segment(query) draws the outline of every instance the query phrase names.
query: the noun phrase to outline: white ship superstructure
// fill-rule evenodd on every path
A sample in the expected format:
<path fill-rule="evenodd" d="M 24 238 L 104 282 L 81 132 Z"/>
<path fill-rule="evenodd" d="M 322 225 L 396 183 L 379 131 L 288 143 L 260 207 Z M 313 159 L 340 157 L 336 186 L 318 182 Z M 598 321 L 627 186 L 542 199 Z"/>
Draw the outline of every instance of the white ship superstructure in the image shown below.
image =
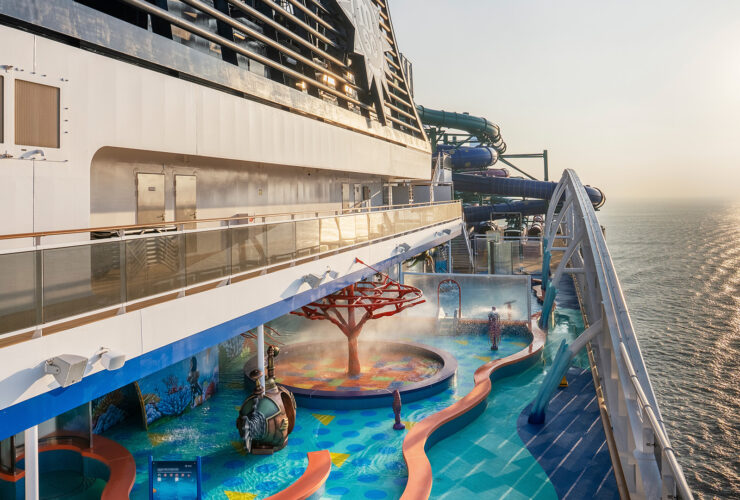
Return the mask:
<path fill-rule="evenodd" d="M 593 210 L 605 202 L 601 191 L 583 187 L 573 172 L 567 170 L 560 183 L 519 184 L 500 195 L 538 199 L 465 209 L 455 198 L 453 179 L 494 195 L 499 181 L 468 176 L 455 178 L 448 169 L 455 149 L 486 153 L 489 167 L 507 150 L 497 127 L 484 119 L 421 109 L 414 104 L 411 67 L 398 48 L 386 0 L 0 0 L 0 214 L 0 416 L 0 497 L 12 483 L 17 498 L 39 499 L 39 455 L 74 443 L 92 458 L 118 453 L 133 464 L 132 453 L 109 440 L 93 436 L 92 403 L 178 363 L 188 363 L 203 402 L 208 388 L 199 387 L 196 355 L 256 328 L 257 362 L 265 386 L 264 324 L 364 280 L 378 280 L 383 273 L 401 281 L 404 267 L 435 272 L 480 271 L 479 250 L 490 274 L 500 273 L 501 260 L 491 235 L 472 239 L 474 213 L 488 224 L 503 212 L 518 212 L 519 222 L 536 213 L 548 216 L 536 221 L 543 238 L 522 236 L 505 248 L 509 274 L 522 273 L 512 262 L 534 248 L 546 288 L 551 252 L 565 252 L 553 270 L 553 291 L 563 277 L 574 276 L 584 317 L 593 320 L 577 347 L 588 346 L 606 434 L 620 494 L 636 498 L 691 497 L 667 439 L 621 294 Z M 431 489 L 431 472 L 418 486 L 419 468 L 405 455 L 409 471 L 404 498 L 427 498 Z M 468 137 L 437 152 L 437 141 L 452 118 Z M 538 327 L 523 358 L 529 366 L 541 358 L 543 342 Z M 556 292 L 543 292 L 543 317 L 550 315 Z M 151 397 L 135 388 L 144 414 Z M 459 306 L 449 324 L 463 320 L 463 290 Z M 119 481 L 118 470 L 109 464 L 109 486 Z M 530 294 L 531 277 L 517 276 Z M 519 326 L 533 325 L 529 309 Z"/>

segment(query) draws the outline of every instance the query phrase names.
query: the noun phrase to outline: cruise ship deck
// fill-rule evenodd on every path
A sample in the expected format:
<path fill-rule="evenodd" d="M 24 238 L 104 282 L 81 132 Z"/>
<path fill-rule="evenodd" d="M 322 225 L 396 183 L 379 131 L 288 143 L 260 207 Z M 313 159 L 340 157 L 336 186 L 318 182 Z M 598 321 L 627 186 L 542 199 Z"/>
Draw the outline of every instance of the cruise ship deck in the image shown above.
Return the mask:
<path fill-rule="evenodd" d="M 585 498 L 693 498 L 669 441 L 596 213 L 607 200 L 601 189 L 584 185 L 572 169 L 551 181 L 547 153 L 509 154 L 499 127 L 486 118 L 431 109 L 414 103 L 413 66 L 398 47 L 387 0 L 60 0 L 0 1 L 0 101 L 0 212 L 0 227 L 0 499 L 269 499 Z M 504 167 L 523 157 L 543 161 L 542 175 L 516 178 Z"/>

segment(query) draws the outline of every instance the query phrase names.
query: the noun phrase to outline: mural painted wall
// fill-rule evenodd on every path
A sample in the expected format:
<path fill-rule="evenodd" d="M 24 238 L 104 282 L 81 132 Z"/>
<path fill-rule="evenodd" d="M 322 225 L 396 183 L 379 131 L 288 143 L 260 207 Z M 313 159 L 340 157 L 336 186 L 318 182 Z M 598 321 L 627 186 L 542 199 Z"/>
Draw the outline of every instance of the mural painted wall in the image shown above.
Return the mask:
<path fill-rule="evenodd" d="M 139 381 L 139 386 L 146 416 L 147 426 L 160 418 L 180 415 L 188 409 L 198 406 L 215 394 L 218 385 L 219 371 L 219 348 L 215 346 L 153 374 Z"/>
<path fill-rule="evenodd" d="M 129 418 L 141 418 L 141 412 L 140 399 L 135 384 L 129 384 L 91 402 L 92 408 L 92 424 L 93 433 L 100 434 L 122 421 Z"/>

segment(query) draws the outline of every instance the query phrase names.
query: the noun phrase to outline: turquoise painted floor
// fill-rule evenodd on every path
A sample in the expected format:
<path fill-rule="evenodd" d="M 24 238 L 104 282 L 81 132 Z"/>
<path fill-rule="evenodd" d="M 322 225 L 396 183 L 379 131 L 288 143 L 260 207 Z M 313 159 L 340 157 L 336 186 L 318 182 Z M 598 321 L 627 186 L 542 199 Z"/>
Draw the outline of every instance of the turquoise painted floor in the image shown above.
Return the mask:
<path fill-rule="evenodd" d="M 522 411 L 534 398 L 558 345 L 562 339 L 571 340 L 584 329 L 579 310 L 560 309 L 556 316 L 556 327 L 549 333 L 543 363 L 532 367 L 522 373 L 495 381 L 488 399 L 488 406 L 481 416 L 465 428 L 433 447 L 428 453 L 434 474 L 432 498 L 464 498 L 549 499 L 558 498 L 556 491 L 545 472 L 525 447 L 517 432 L 517 419 Z"/>
<path fill-rule="evenodd" d="M 147 458 L 151 453 L 155 459 L 191 459 L 197 455 L 203 457 L 204 499 L 261 499 L 284 488 L 301 475 L 307 464 L 306 452 L 328 448 L 332 453 L 332 472 L 320 497 L 328 499 L 398 498 L 403 491 L 407 474 L 401 451 L 405 431 L 392 431 L 393 415 L 390 409 L 335 411 L 299 409 L 296 426 L 285 449 L 271 456 L 245 455 L 241 447 L 234 422 L 239 407 L 245 395 L 242 386 L 241 360 L 222 367 L 218 393 L 201 407 L 189 411 L 179 418 L 155 422 L 146 433 L 136 424 L 119 425 L 105 434 L 125 446 L 133 453 L 137 466 L 137 477 L 132 499 L 147 499 Z M 555 491 L 541 468 L 516 433 L 517 416 L 533 397 L 543 374 L 542 364 L 523 373 L 496 382 L 486 411 L 468 427 L 437 444 L 429 453 L 435 475 L 433 497 L 450 498 L 457 494 L 485 498 L 489 494 L 510 498 L 554 498 Z M 482 335 L 439 337 L 426 335 L 407 339 L 447 350 L 458 359 L 459 367 L 453 387 L 428 399 L 404 405 L 401 417 L 409 426 L 453 403 L 473 387 L 473 371 L 492 357 L 487 338 Z M 561 324 L 550 333 L 550 345 L 557 345 L 562 338 L 572 338 L 583 329 L 578 311 L 561 310 Z M 493 355 L 504 357 L 521 349 L 525 346 L 520 338 L 504 338 L 501 349 Z"/>

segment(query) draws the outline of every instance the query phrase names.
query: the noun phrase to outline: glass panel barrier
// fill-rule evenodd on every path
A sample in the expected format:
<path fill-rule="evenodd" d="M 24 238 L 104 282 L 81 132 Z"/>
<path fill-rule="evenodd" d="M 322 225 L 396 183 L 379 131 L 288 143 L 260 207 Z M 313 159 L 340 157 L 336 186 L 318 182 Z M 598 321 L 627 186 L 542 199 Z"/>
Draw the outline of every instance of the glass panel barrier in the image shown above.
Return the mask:
<path fill-rule="evenodd" d="M 507 241 L 491 241 L 489 244 L 489 274 L 513 274 L 513 267 L 512 256 L 514 255 L 511 242 Z"/>
<path fill-rule="evenodd" d="M 267 266 L 267 259 L 265 239 L 265 226 L 237 226 L 230 229 L 232 241 L 232 273 L 236 274 Z"/>
<path fill-rule="evenodd" d="M 80 246 L 42 250 L 43 262 L 43 323 L 50 322 L 107 307 L 111 307 L 126 301 L 121 292 L 121 277 L 120 256 L 122 241 L 114 240 L 109 242 Z"/>
<path fill-rule="evenodd" d="M 347 215 L 254 225 L 243 224 L 203 231 L 179 233 L 163 232 L 87 244 L 0 255 L 0 333 L 32 328 L 37 324 L 50 322 L 123 303 L 179 290 L 187 286 L 218 279 L 275 264 L 413 230 L 460 216 L 460 204 L 450 204 L 352 213 Z M 35 272 L 43 266 L 43 276 L 37 277 Z M 41 290 L 36 290 L 37 282 L 43 283 Z"/>
<path fill-rule="evenodd" d="M 230 271 L 228 262 L 229 258 L 230 244 L 229 240 L 230 232 L 225 230 L 208 231 L 185 234 L 185 253 L 187 285 L 191 285 L 228 276 Z"/>
<path fill-rule="evenodd" d="M 402 312 L 411 317 L 454 317 L 461 301 L 462 305 L 462 318 L 483 320 L 487 319 L 492 306 L 496 307 L 502 320 L 521 321 L 528 321 L 531 314 L 530 285 L 530 277 L 526 275 L 503 276 L 499 275 L 484 275 L 403 273 L 403 282 L 421 289 L 426 299 L 425 303 Z M 439 286 L 442 281 L 446 282 Z"/>
<path fill-rule="evenodd" d="M 36 326 L 36 251 L 24 252 L 0 255 L 0 282 L 2 286 L 0 290 L 0 334 Z"/>
<path fill-rule="evenodd" d="M 340 241 L 340 245 L 342 247 L 351 245 L 356 242 L 355 223 L 355 217 L 350 215 L 348 216 L 342 216 L 338 217 L 338 221 Z"/>
<path fill-rule="evenodd" d="M 384 224 L 385 214 L 382 212 L 372 212 L 368 214 L 369 221 L 369 225 L 368 230 L 370 239 L 374 239 L 383 237 L 384 233 Z"/>
<path fill-rule="evenodd" d="M 184 238 L 181 233 L 169 236 L 159 236 L 126 240 L 126 290 L 127 300 L 130 301 L 182 288 L 185 284 L 185 262 L 182 242 Z"/>
<path fill-rule="evenodd" d="M 382 225 L 383 232 L 383 236 L 389 236 L 396 233 L 397 210 L 389 211 L 383 214 L 383 227 Z"/>
<path fill-rule="evenodd" d="M 359 214 L 354 217 L 355 221 L 355 230 L 356 240 L 358 243 L 367 241 L 369 234 L 369 228 L 368 215 L 364 213 L 363 214 Z"/>
<path fill-rule="evenodd" d="M 322 252 L 339 248 L 340 244 L 339 233 L 338 217 L 332 217 L 330 218 L 320 219 L 320 251 Z"/>
<path fill-rule="evenodd" d="M 320 221 L 316 219 L 310 220 L 296 221 L 296 257 L 298 258 L 316 254 L 320 252 Z"/>
<path fill-rule="evenodd" d="M 295 252 L 295 223 L 291 222 L 279 223 L 266 225 L 267 249 L 268 261 L 270 265 L 292 260 Z"/>

